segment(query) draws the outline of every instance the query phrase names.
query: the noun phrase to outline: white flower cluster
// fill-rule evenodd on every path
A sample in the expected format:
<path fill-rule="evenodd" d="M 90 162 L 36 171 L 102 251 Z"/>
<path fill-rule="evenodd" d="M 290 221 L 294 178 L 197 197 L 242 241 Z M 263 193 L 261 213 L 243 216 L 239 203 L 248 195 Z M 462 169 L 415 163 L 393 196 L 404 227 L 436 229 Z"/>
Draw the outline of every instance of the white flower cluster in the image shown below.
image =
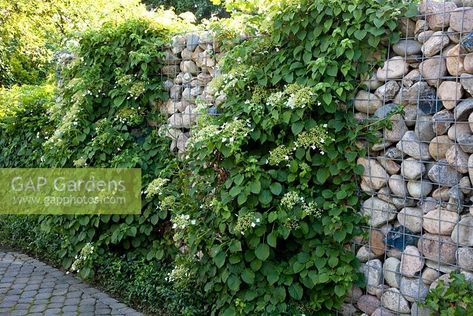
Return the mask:
<path fill-rule="evenodd" d="M 257 214 L 252 212 L 253 213 L 248 213 L 238 217 L 237 223 L 235 227 L 235 231 L 240 233 L 241 235 L 245 235 L 246 232 L 250 229 L 254 228 L 260 224 L 261 223 L 261 219 Z"/>
<path fill-rule="evenodd" d="M 167 282 L 175 282 L 181 280 L 186 279 L 190 277 L 190 273 L 188 269 L 182 265 L 176 265 L 171 272 L 169 272 L 165 279 L 166 279 Z"/>
<path fill-rule="evenodd" d="M 196 225 L 196 223 L 197 223 L 195 219 L 191 219 L 189 215 L 187 214 L 181 214 L 179 215 L 178 215 L 172 219 L 173 224 L 172 228 L 175 229 L 180 229 L 182 230 L 186 228 L 190 225 Z"/>
<path fill-rule="evenodd" d="M 300 206 L 303 212 L 301 219 L 307 216 L 311 216 L 320 217 L 321 215 L 321 210 L 317 208 L 316 202 L 311 201 L 307 203 L 304 198 L 294 191 L 290 191 L 285 194 L 281 200 L 281 206 L 289 211 L 293 210 L 296 206 Z M 291 220 L 295 220 L 293 217 Z"/>
<path fill-rule="evenodd" d="M 75 260 L 72 265 L 71 267 L 71 271 L 76 272 L 80 272 L 80 270 L 88 259 L 90 259 L 90 256 L 94 253 L 95 247 L 89 241 L 82 249 L 79 254 L 75 256 Z"/>
<path fill-rule="evenodd" d="M 334 138 L 330 138 L 327 130 L 328 124 L 322 124 L 314 127 L 308 131 L 300 133 L 297 137 L 296 141 L 292 145 L 284 146 L 286 145 L 281 145 L 272 150 L 269 155 L 268 160 L 269 165 L 277 165 L 282 162 L 286 162 L 292 159 L 293 152 L 300 148 L 310 148 L 314 150 L 319 148 L 321 156 L 325 154 L 325 149 L 327 144 L 334 141 Z"/>
<path fill-rule="evenodd" d="M 291 84 L 286 86 L 284 90 L 271 93 L 267 99 L 266 104 L 273 107 L 279 107 L 283 106 L 287 107 L 291 109 L 305 108 L 315 104 L 315 105 L 319 106 L 322 104 L 314 99 L 316 99 L 316 94 L 312 87 L 303 86 L 299 84 Z"/>
<path fill-rule="evenodd" d="M 150 198 L 156 195 L 161 195 L 162 193 L 162 189 L 169 181 L 169 179 L 163 178 L 156 178 L 148 185 L 147 190 L 143 193 L 145 193 L 147 198 Z"/>

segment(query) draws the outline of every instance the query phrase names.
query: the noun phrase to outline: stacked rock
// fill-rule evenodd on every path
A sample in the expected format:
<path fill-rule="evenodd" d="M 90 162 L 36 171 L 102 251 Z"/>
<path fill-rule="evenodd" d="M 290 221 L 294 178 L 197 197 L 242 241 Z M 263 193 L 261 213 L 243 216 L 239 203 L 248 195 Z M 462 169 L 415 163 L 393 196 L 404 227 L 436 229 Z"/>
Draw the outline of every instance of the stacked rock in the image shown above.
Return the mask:
<path fill-rule="evenodd" d="M 390 48 L 389 56 L 383 65 L 364 82 L 365 88 L 357 93 L 354 101 L 355 115 L 358 120 L 366 122 L 378 121 L 384 119 L 390 121 L 390 126 L 379 133 L 379 143 L 362 145 L 369 148 L 367 157 L 358 159 L 358 164 L 365 166 L 360 188 L 369 195 L 362 204 L 361 212 L 368 217 L 368 239 L 360 242 L 356 249 L 366 281 L 366 289 L 353 288 L 342 309 L 342 314 L 389 315 L 429 315 L 428 311 L 421 309 L 418 304 L 441 279 L 448 279 L 448 273 L 458 270 L 473 280 L 473 154 L 473 6 L 473 1 L 438 2 L 431 0 L 422 0 L 419 6 L 419 16 L 414 19 L 404 19 L 400 25 L 405 37 Z"/>
<path fill-rule="evenodd" d="M 219 73 L 216 64 L 220 57 L 220 48 L 210 31 L 177 35 L 173 37 L 170 47 L 165 53 L 165 66 L 162 67 L 162 75 L 166 76 L 165 87 L 169 93 L 170 97 L 168 101 L 161 105 L 161 112 L 168 116 L 168 125 L 166 128 L 166 133 L 172 140 L 171 151 L 177 151 L 181 154 L 185 152 L 186 145 L 189 137 L 192 126 L 196 121 L 197 115 L 197 105 L 203 105 L 209 107 L 209 113 L 216 112 L 212 105 L 216 102 L 214 94 L 208 86 L 208 83 Z"/>

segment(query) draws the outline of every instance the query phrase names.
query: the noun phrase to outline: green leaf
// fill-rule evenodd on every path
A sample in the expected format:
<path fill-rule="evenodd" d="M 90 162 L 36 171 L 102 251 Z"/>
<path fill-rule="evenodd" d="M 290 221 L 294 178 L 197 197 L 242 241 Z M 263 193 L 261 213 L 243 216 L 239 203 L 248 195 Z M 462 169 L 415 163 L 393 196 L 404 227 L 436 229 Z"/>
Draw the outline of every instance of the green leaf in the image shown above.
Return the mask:
<path fill-rule="evenodd" d="M 254 283 L 255 279 L 255 275 L 254 272 L 249 269 L 245 269 L 242 274 L 242 279 L 245 283 L 250 284 L 250 285 Z"/>
<path fill-rule="evenodd" d="M 275 221 L 278 217 L 278 213 L 274 211 L 270 213 L 269 212 L 268 219 L 269 223 L 271 223 Z"/>
<path fill-rule="evenodd" d="M 253 181 L 250 185 L 250 191 L 255 194 L 259 194 L 261 190 L 261 184 L 259 180 L 257 180 Z"/>
<path fill-rule="evenodd" d="M 235 186 L 230 189 L 229 193 L 231 197 L 235 197 L 241 193 L 242 188 L 238 186 Z"/>
<path fill-rule="evenodd" d="M 272 200 L 272 195 L 270 191 L 268 190 L 263 190 L 259 196 L 259 201 L 264 205 L 265 205 L 269 204 Z"/>
<path fill-rule="evenodd" d="M 304 126 L 304 123 L 301 121 L 297 121 L 291 125 L 291 130 L 295 136 L 296 135 L 298 134 L 303 130 Z"/>
<path fill-rule="evenodd" d="M 363 40 L 367 33 L 367 31 L 365 30 L 358 30 L 354 32 L 354 34 L 355 38 L 361 41 L 362 40 Z"/>
<path fill-rule="evenodd" d="M 241 185 L 241 184 L 243 181 L 244 180 L 244 176 L 241 174 L 237 174 L 239 175 L 235 176 L 234 181 L 237 186 Z"/>
<path fill-rule="evenodd" d="M 234 307 L 232 306 L 228 307 L 227 307 L 223 313 L 222 316 L 236 316 L 237 314 L 237 313 Z"/>
<path fill-rule="evenodd" d="M 217 267 L 220 268 L 224 265 L 226 257 L 226 253 L 222 251 L 220 251 L 213 259 Z"/>
<path fill-rule="evenodd" d="M 290 296 L 296 300 L 301 300 L 303 295 L 303 288 L 296 282 L 294 282 L 288 289 Z"/>
<path fill-rule="evenodd" d="M 232 252 L 233 253 L 242 251 L 242 249 L 241 242 L 237 240 L 233 240 L 230 244 L 229 248 L 230 252 Z"/>
<path fill-rule="evenodd" d="M 270 187 L 271 192 L 275 195 L 280 195 L 282 191 L 282 186 L 279 182 L 275 182 L 271 184 Z"/>
<path fill-rule="evenodd" d="M 345 288 L 338 285 L 336 285 L 334 289 L 335 294 L 339 297 L 341 297 L 345 295 L 346 291 L 346 289 Z"/>
<path fill-rule="evenodd" d="M 269 257 L 270 253 L 270 249 L 268 245 L 262 243 L 258 245 L 255 250 L 255 254 L 258 259 L 262 261 L 264 261 Z"/>
<path fill-rule="evenodd" d="M 326 105 L 331 104 L 332 100 L 332 95 L 330 93 L 326 93 L 323 95 L 323 99 Z"/>
<path fill-rule="evenodd" d="M 231 275 L 230 275 L 227 281 L 227 286 L 228 284 L 229 289 L 235 292 L 239 290 L 240 289 L 240 285 L 241 283 L 240 278 L 233 274 Z"/>
<path fill-rule="evenodd" d="M 312 59 L 312 52 L 310 51 L 305 51 L 303 55 L 303 60 L 305 64 L 308 64 Z"/>
<path fill-rule="evenodd" d="M 321 168 L 317 170 L 316 177 L 318 181 L 322 184 L 326 182 L 326 181 L 330 175 L 329 170 L 326 168 Z"/>
<path fill-rule="evenodd" d="M 268 245 L 274 248 L 276 248 L 277 242 L 277 232 L 274 231 L 267 235 L 267 241 Z"/>
<path fill-rule="evenodd" d="M 273 297 L 274 296 L 278 302 L 284 302 L 286 297 L 286 291 L 284 287 L 277 287 L 272 290 Z"/>
<path fill-rule="evenodd" d="M 124 95 L 122 96 L 116 97 L 113 101 L 114 106 L 117 107 L 121 106 L 126 98 L 126 96 Z"/>
<path fill-rule="evenodd" d="M 333 256 L 328 260 L 328 262 L 329 266 L 333 268 L 338 265 L 339 259 L 337 257 Z"/>
<path fill-rule="evenodd" d="M 305 269 L 305 264 L 300 263 L 297 261 L 295 261 L 292 266 L 293 270 L 293 273 L 298 273 L 303 270 Z"/>

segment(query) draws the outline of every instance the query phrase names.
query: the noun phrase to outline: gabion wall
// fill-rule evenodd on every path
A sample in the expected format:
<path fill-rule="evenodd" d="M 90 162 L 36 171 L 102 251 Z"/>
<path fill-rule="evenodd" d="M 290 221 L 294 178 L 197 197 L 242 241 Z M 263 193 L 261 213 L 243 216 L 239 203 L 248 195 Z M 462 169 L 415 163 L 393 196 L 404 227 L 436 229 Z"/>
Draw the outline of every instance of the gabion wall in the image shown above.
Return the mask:
<path fill-rule="evenodd" d="M 354 98 L 355 117 L 361 121 L 375 121 L 386 118 L 392 122 L 391 129 L 386 129 L 379 133 L 379 143 L 368 145 L 368 155 L 358 161 L 365 169 L 360 186 L 365 196 L 361 212 L 369 218 L 367 227 L 368 239 L 356 243 L 357 258 L 363 263 L 361 269 L 366 279 L 366 289 L 354 288 L 342 310 L 343 315 L 430 315 L 429 311 L 420 309 L 417 302 L 423 300 L 430 288 L 435 288 L 439 280 L 448 280 L 448 272 L 459 270 L 473 281 L 473 208 L 472 204 L 473 156 L 473 9 L 473 1 L 436 2 L 423 0 L 419 6 L 419 16 L 401 21 L 403 39 L 390 47 L 384 66 L 376 70 Z"/>
<path fill-rule="evenodd" d="M 192 125 L 196 122 L 198 105 L 205 107 L 212 114 L 216 114 L 216 106 L 224 100 L 225 95 L 212 90 L 208 85 L 211 80 L 220 74 L 216 65 L 222 55 L 218 44 L 210 31 L 204 31 L 177 35 L 173 39 L 169 49 L 166 53 L 166 63 L 161 73 L 169 79 L 164 83 L 170 97 L 168 101 L 161 105 L 161 111 L 168 116 L 168 126 L 165 127 L 166 133 L 172 140 L 170 151 L 176 151 L 180 154 L 184 153 L 191 131 Z"/>
<path fill-rule="evenodd" d="M 402 40 L 390 47 L 385 63 L 364 82 L 364 88 L 357 93 L 354 102 L 355 115 L 358 120 L 372 122 L 387 118 L 392 122 L 391 128 L 379 133 L 379 143 L 369 145 L 368 155 L 357 162 L 366 168 L 359 187 L 365 197 L 360 211 L 369 218 L 366 228 L 368 239 L 355 241 L 355 250 L 366 280 L 366 287 L 362 289 L 354 286 L 340 312 L 344 315 L 430 315 L 429 311 L 421 309 L 416 302 L 424 299 L 430 287 L 435 287 L 439 280 L 448 280 L 448 272 L 459 270 L 473 281 L 473 192 L 472 188 L 473 174 L 473 0 L 460 0 L 451 2 L 423 1 L 419 5 L 419 15 L 415 18 L 401 20 Z M 219 74 L 217 63 L 222 55 L 210 32 L 196 32 L 174 36 L 162 73 L 167 76 L 166 87 L 171 95 L 169 101 L 160 107 L 168 116 L 167 134 L 173 141 L 170 149 L 182 154 L 195 122 L 197 106 L 205 106 L 210 114 L 217 114 L 216 107 L 226 98 L 209 88 L 208 83 Z"/>

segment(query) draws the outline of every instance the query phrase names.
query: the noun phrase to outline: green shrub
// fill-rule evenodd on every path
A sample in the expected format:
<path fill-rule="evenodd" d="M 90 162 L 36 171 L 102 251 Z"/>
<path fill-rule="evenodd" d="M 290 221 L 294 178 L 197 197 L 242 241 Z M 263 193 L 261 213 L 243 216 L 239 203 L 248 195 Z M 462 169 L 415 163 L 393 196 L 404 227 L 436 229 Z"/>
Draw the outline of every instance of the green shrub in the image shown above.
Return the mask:
<path fill-rule="evenodd" d="M 452 272 L 449 276 L 449 281 L 440 280 L 435 288 L 430 290 L 427 295 L 425 301 L 421 306 L 428 308 L 433 315 L 448 316 L 454 316 L 469 315 L 473 308 L 473 284 L 470 280 L 466 280 L 464 274 L 457 272 Z"/>
<path fill-rule="evenodd" d="M 181 14 L 179 13 L 189 12 L 193 13 L 199 20 L 203 18 L 209 18 L 213 15 L 222 14 L 223 10 L 222 8 L 212 4 L 211 0 L 144 0 L 143 3 L 150 7 L 155 8 L 159 8 L 161 5 L 167 8 L 171 7 L 175 9 L 176 13 Z"/>
<path fill-rule="evenodd" d="M 232 50 L 223 60 L 223 79 L 218 87 L 226 94 L 226 101 L 218 108 L 221 115 L 202 117 L 191 143 L 187 161 L 192 167 L 176 187 L 192 189 L 179 198 L 183 205 L 174 208 L 173 222 L 177 231 L 175 236 L 185 247 L 187 260 L 179 266 L 202 287 L 213 302 L 211 314 L 218 315 L 270 315 L 306 313 L 325 313 L 339 306 L 348 290 L 359 279 L 357 261 L 349 245 L 354 236 L 359 235 L 362 219 L 357 212 L 359 206 L 355 176 L 361 171 L 355 160 L 361 154 L 354 144 L 362 127 L 353 119 L 349 106 L 360 77 L 368 71 L 368 59 L 378 47 L 382 35 L 392 33 L 392 40 L 396 39 L 396 17 L 401 13 L 399 5 L 381 1 L 323 1 L 296 1 L 280 8 L 275 14 L 270 36 L 251 39 Z"/>
<path fill-rule="evenodd" d="M 174 15 L 166 18 L 174 18 L 174 24 L 166 25 L 159 23 L 160 19 L 146 18 L 130 20 L 116 24 L 107 22 L 102 28 L 84 33 L 80 41 L 75 60 L 63 70 L 64 85 L 59 93 L 61 100 L 50 112 L 55 125 L 54 130 L 44 145 L 44 157 L 41 167 L 81 167 L 142 168 L 143 192 L 153 180 L 163 174 L 167 176 L 175 170 L 174 156 L 169 151 L 169 139 L 158 132 L 157 127 L 163 122 L 158 105 L 168 97 L 163 85 L 164 78 L 159 75 L 164 59 L 164 46 L 168 44 L 173 26 L 178 26 L 182 29 L 188 27 Z M 159 207 L 153 195 L 144 196 L 142 214 L 123 216 L 76 216 L 46 217 L 42 226 L 64 237 L 63 248 L 60 254 L 64 261 L 64 267 L 69 268 L 74 262 L 74 257 L 86 246 L 94 247 L 95 252 L 90 258 L 95 258 L 100 252 L 127 253 L 127 257 L 141 257 L 150 260 L 169 260 L 175 250 L 170 232 L 169 214 L 167 209 Z M 80 275 L 87 278 L 93 275 L 93 259 L 86 262 L 75 262 L 74 268 L 81 266 Z"/>
<path fill-rule="evenodd" d="M 43 154 L 42 145 L 50 134 L 53 128 L 51 120 L 47 114 L 48 110 L 54 105 L 54 88 L 52 85 L 30 86 L 24 86 L 15 86 L 10 89 L 0 89 L 0 128 L 1 132 L 0 143 L 2 149 L 0 152 L 0 167 L 25 167 L 38 165 L 42 158 Z"/>
<path fill-rule="evenodd" d="M 41 228 L 39 216 L 7 215 L 0 215 L 0 247 L 15 250 L 22 251 L 41 259 L 52 263 L 56 265 L 60 265 L 61 259 L 58 254 L 61 247 L 61 237 L 55 234 L 45 233 Z"/>
<path fill-rule="evenodd" d="M 123 302 L 139 308 L 148 313 L 154 315 L 172 316 L 177 315 L 206 315 L 205 299 L 201 293 L 192 287 L 184 288 L 174 288 L 170 280 L 173 274 L 171 267 L 158 261 L 148 261 L 142 258 L 134 260 L 127 259 L 126 256 L 119 256 L 108 254 L 104 254 L 96 263 L 96 281 L 108 292 L 122 298 Z"/>

